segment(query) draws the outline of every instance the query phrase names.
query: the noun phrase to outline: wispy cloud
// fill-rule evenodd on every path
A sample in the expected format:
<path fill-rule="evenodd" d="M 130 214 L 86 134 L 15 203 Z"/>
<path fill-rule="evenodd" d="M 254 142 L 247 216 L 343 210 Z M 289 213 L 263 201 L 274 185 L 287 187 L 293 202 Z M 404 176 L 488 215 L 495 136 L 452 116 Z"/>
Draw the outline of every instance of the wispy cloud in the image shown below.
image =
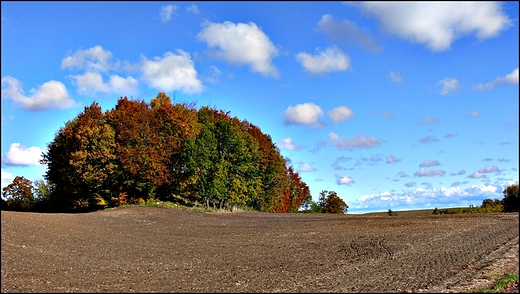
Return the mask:
<path fill-rule="evenodd" d="M 332 132 L 329 133 L 329 138 L 332 143 L 336 147 L 341 150 L 358 148 L 361 149 L 368 149 L 380 146 L 381 142 L 377 138 L 373 137 L 368 137 L 357 135 L 353 138 L 340 137 L 340 136 Z"/>
<path fill-rule="evenodd" d="M 299 145 L 296 145 L 294 141 L 289 137 L 287 137 L 277 142 L 277 146 L 281 149 L 290 150 L 299 150 L 303 148 Z"/>
<path fill-rule="evenodd" d="M 389 164 L 399 162 L 402 160 L 400 159 L 399 159 L 391 155 L 390 155 L 386 157 L 388 158 L 387 159 L 386 163 Z"/>
<path fill-rule="evenodd" d="M 414 173 L 414 176 L 419 177 L 426 177 L 439 176 L 443 176 L 445 175 L 445 171 L 443 170 L 431 170 L 423 168 L 420 168 L 420 170 Z"/>
<path fill-rule="evenodd" d="M 171 19 L 172 15 L 173 14 L 174 14 L 178 7 L 179 6 L 173 5 L 166 5 L 162 7 L 160 12 L 159 15 L 161 19 L 162 22 L 165 23 L 169 21 Z"/>
<path fill-rule="evenodd" d="M 363 45 L 364 47 L 376 52 L 380 51 L 382 50 L 380 46 L 376 44 L 375 39 L 369 35 L 366 31 L 359 29 L 355 23 L 347 19 L 339 21 L 335 21 L 331 15 L 325 14 L 318 23 L 318 28 L 327 34 L 331 40 L 337 41 L 343 44 L 348 42 L 353 41 L 357 42 Z"/>
<path fill-rule="evenodd" d="M 395 72 L 391 71 L 389 75 L 390 79 L 394 82 L 401 83 L 399 82 L 403 82 L 403 80 L 399 72 Z"/>
<path fill-rule="evenodd" d="M 473 89 L 480 91 L 490 90 L 495 88 L 500 85 L 518 85 L 519 83 L 519 68 L 516 68 L 510 73 L 503 77 L 498 77 L 494 80 L 488 83 L 484 84 L 479 84 L 474 86 Z"/>
<path fill-rule="evenodd" d="M 440 162 L 436 160 L 426 160 L 420 164 L 419 167 L 424 167 L 439 166 L 440 164 Z"/>
<path fill-rule="evenodd" d="M 440 91 L 441 96 L 442 95 L 445 95 L 449 93 L 453 92 L 459 89 L 460 88 L 460 84 L 458 80 L 454 78 L 451 78 L 447 77 L 437 82 L 436 85 L 441 85 L 442 87 Z"/>
<path fill-rule="evenodd" d="M 428 144 L 429 143 L 439 142 L 439 141 L 435 136 L 431 135 L 426 137 L 425 137 L 421 139 L 417 142 L 422 143 Z"/>

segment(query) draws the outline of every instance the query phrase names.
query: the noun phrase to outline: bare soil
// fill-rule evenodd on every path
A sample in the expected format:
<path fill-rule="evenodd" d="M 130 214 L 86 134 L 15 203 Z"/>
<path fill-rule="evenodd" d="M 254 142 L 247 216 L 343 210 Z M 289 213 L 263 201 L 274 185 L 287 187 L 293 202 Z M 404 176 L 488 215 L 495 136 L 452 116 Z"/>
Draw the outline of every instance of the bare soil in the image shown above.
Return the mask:
<path fill-rule="evenodd" d="M 207 213 L 155 207 L 128 207 L 82 214 L 46 214 L 1 211 L 1 292 L 458 292 L 482 287 L 492 283 L 493 279 L 506 273 L 519 271 L 519 213 L 409 216 L 385 216 L 309 214 L 273 214 L 253 212 L 229 213 Z M 506 291 L 519 291 L 517 287 Z"/>

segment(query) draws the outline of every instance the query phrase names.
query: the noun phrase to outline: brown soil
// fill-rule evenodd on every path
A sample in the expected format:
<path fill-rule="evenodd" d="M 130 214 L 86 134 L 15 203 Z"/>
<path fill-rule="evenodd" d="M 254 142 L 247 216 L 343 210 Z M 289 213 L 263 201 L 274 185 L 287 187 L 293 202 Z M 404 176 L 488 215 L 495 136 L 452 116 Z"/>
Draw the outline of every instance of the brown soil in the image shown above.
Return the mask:
<path fill-rule="evenodd" d="M 44 214 L 1 211 L 1 292 L 296 292 L 457 292 L 487 285 L 493 277 L 518 271 L 519 213 L 497 214 L 406 216 L 389 217 L 354 215 L 294 214 L 273 214 L 249 212 L 216 214 L 154 207 L 128 207 L 83 214 Z"/>

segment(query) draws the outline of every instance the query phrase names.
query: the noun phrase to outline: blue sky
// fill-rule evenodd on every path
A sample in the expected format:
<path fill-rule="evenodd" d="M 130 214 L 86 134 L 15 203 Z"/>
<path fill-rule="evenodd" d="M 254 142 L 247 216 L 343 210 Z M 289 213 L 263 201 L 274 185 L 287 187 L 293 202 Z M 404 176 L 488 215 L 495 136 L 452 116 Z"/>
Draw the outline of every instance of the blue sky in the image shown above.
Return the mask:
<path fill-rule="evenodd" d="M 45 167 L 38 164 L 39 157 L 60 127 L 96 100 L 106 110 L 112 109 L 121 95 L 148 101 L 162 91 L 179 101 L 196 102 L 198 106 L 215 106 L 256 125 L 269 135 L 307 183 L 315 201 L 321 190 L 333 190 L 351 206 L 348 213 L 478 205 L 486 198 L 501 199 L 503 189 L 519 180 L 519 94 L 518 59 L 519 53 L 518 2 L 407 3 L 347 2 L 7 2 L 1 1 L 1 158 L 2 188 L 16 176 L 23 176 L 31 180 L 43 179 Z"/>

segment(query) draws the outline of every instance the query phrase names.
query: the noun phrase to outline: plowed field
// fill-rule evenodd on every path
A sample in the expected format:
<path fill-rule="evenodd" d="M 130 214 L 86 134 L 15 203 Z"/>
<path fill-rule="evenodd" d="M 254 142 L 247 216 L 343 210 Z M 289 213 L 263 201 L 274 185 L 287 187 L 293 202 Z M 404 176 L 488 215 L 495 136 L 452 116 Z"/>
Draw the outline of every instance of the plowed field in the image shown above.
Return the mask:
<path fill-rule="evenodd" d="M 496 275 L 518 270 L 519 213 L 495 214 L 407 216 L 385 216 L 305 214 L 273 214 L 249 212 L 233 213 L 208 213 L 153 207 L 129 207 L 82 214 L 46 214 L 1 211 L 1 292 L 274 292 L 445 292 L 472 289 L 474 281 L 493 271 Z"/>

